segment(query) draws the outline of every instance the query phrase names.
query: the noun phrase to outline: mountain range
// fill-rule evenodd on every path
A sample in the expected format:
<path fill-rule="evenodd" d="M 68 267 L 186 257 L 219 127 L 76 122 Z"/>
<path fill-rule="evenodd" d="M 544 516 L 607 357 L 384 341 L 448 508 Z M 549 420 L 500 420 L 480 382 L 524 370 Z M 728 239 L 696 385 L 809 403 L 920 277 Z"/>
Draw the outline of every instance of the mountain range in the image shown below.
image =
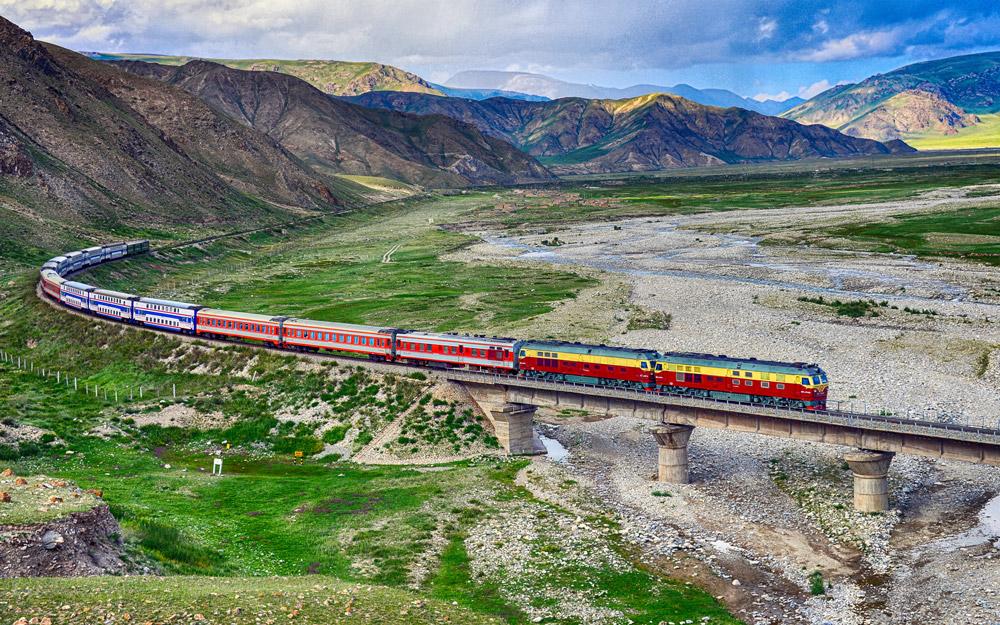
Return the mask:
<path fill-rule="evenodd" d="M 534 159 L 502 140 L 484 135 L 474 127 L 443 116 L 427 117 L 369 109 L 332 98 L 291 75 L 236 70 L 201 61 L 177 68 L 130 61 L 130 73 L 117 64 L 96 61 L 41 41 L 0 17 L 0 78 L 7 87 L 0 92 L 0 257 L 28 259 L 99 230 L 129 237 L 167 226 L 199 228 L 269 223 L 316 211 L 336 211 L 371 197 L 369 190 L 338 175 L 354 173 L 388 177 L 435 186 L 458 186 L 550 180 L 552 175 Z"/>
<path fill-rule="evenodd" d="M 647 84 L 642 84 L 624 88 L 615 88 L 568 82 L 538 74 L 524 72 L 490 71 L 461 71 L 446 81 L 445 86 L 451 88 L 494 90 L 532 94 L 552 99 L 571 97 L 591 99 L 625 99 L 658 93 L 676 95 L 701 104 L 722 107 L 738 107 L 769 115 L 776 115 L 802 103 L 803 99 L 796 97 L 781 101 L 773 100 L 759 101 L 722 89 L 698 89 L 686 84 L 679 84 L 671 87 Z"/>
<path fill-rule="evenodd" d="M 509 141 L 559 174 L 638 171 L 744 162 L 891 153 L 912 150 L 900 141 L 887 145 L 867 139 L 851 137 L 818 124 L 809 126 L 739 108 L 724 109 L 702 105 L 677 96 L 654 94 L 619 100 L 564 98 L 541 103 L 499 98 L 478 101 L 421 94 L 382 91 L 348 98 L 363 106 L 424 115 L 445 115 L 475 126 L 485 134 Z"/>
<path fill-rule="evenodd" d="M 954 136 L 956 145 L 961 145 L 963 137 L 982 124 L 1000 125 L 1000 51 L 953 57 L 909 65 L 885 74 L 874 75 L 860 82 L 836 86 L 785 112 L 782 116 L 802 123 L 826 125 L 851 135 L 879 140 L 906 139 L 923 139 L 929 136 Z"/>
<path fill-rule="evenodd" d="M 192 61 L 208 61 L 234 69 L 253 71 L 267 71 L 288 74 L 304 80 L 325 93 L 332 95 L 356 95 L 370 91 L 385 90 L 427 93 L 446 96 L 445 91 L 414 74 L 393 66 L 374 62 L 357 62 L 330 60 L 233 59 L 224 59 L 169 55 L 90 52 L 81 53 L 95 60 L 108 61 L 139 61 L 171 66 L 180 66 Z"/>
<path fill-rule="evenodd" d="M 128 72 L 176 86 L 198 97 L 215 110 L 267 135 L 320 173 L 380 176 L 431 187 L 451 187 L 472 184 L 512 184 L 547 180 L 552 176 L 531 157 L 502 140 L 484 135 L 472 125 L 443 116 L 423 116 L 368 108 L 330 97 L 306 82 L 290 75 L 268 71 L 244 71 L 205 61 L 192 61 L 179 67 L 134 61 L 119 61 L 112 64 Z"/>
<path fill-rule="evenodd" d="M 684 83 L 670 87 L 646 84 L 623 88 L 602 87 L 561 81 L 544 75 L 519 72 L 489 71 L 467 71 L 458 73 L 443 84 L 432 83 L 415 74 L 390 65 L 372 62 L 356 62 L 328 60 L 224 59 L 168 55 L 90 52 L 83 52 L 90 58 L 105 61 L 141 61 L 178 67 L 194 60 L 205 60 L 236 69 L 285 73 L 304 80 L 325 93 L 338 96 L 352 96 L 374 91 L 397 91 L 423 93 L 479 100 L 495 97 L 539 101 L 568 97 L 579 97 L 591 99 L 624 99 L 655 93 L 665 93 L 680 96 L 699 103 L 712 106 L 745 108 L 769 115 L 776 115 L 805 101 L 796 97 L 781 101 L 773 100 L 759 101 L 722 89 L 697 89 Z"/>

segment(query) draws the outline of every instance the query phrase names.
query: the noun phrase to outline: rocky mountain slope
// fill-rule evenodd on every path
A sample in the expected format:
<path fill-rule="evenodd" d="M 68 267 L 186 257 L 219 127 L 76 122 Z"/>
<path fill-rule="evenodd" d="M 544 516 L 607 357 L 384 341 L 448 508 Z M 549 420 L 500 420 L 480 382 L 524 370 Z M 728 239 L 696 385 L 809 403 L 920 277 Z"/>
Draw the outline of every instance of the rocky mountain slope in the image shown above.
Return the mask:
<path fill-rule="evenodd" d="M 502 139 L 485 135 L 474 127 L 445 116 L 420 116 L 386 110 L 370 109 L 328 96 L 303 80 L 282 73 L 236 70 L 208 61 L 193 61 L 179 67 L 123 60 L 113 64 L 134 74 L 150 77 L 181 88 L 199 97 L 215 110 L 264 133 L 321 173 L 383 176 L 428 186 L 465 186 L 469 184 L 506 184 L 550 179 L 551 174 L 533 158 L 521 152 Z"/>
<path fill-rule="evenodd" d="M 5 85 L 0 97 L 0 257 L 36 260 L 41 253 L 69 240 L 78 241 L 96 229 L 127 237 L 140 228 L 171 226 L 217 226 L 289 219 L 289 212 L 232 183 L 223 173 L 212 169 L 108 88 L 65 62 L 68 54 L 55 54 L 12 23 L 0 17 L 0 79 Z M 339 199 L 308 173 L 288 160 L 288 185 L 270 190 L 263 196 L 278 202 L 297 198 L 312 208 L 336 209 Z M 219 140 L 220 133 L 208 126 L 197 138 L 206 143 Z"/>
<path fill-rule="evenodd" d="M 191 94 L 179 88 L 123 71 L 109 64 L 99 62 L 50 44 L 43 44 L 60 63 L 99 84 L 128 104 L 187 154 L 243 191 L 290 205 L 315 208 L 339 204 L 338 196 L 349 191 L 342 180 L 317 174 L 269 137 L 216 111 Z"/>
<path fill-rule="evenodd" d="M 923 133 L 954 135 L 963 129 L 981 122 L 979 115 L 1000 112 L 1000 51 L 947 58 L 910 65 L 885 74 L 876 75 L 858 83 L 837 86 L 786 112 L 782 116 L 802 123 L 821 124 L 858 136 L 882 140 L 906 137 Z"/>
<path fill-rule="evenodd" d="M 204 60 L 224 65 L 231 68 L 252 71 L 269 71 L 287 74 L 304 80 L 324 92 L 333 95 L 356 95 L 367 92 L 385 90 L 426 93 L 445 95 L 442 91 L 415 74 L 390 65 L 373 62 L 354 62 L 330 60 L 233 59 L 220 59 L 164 55 L 87 52 L 83 53 L 94 59 L 104 61 L 141 61 L 173 66 L 180 66 L 194 60 Z"/>
<path fill-rule="evenodd" d="M 807 126 L 737 108 L 724 109 L 708 107 L 674 96 L 658 94 L 623 100 L 594 100 L 566 98 L 548 102 L 528 102 L 499 98 L 479 102 L 415 94 L 384 92 L 361 95 L 351 100 L 367 106 L 424 114 L 444 114 L 474 125 L 485 133 L 506 139 L 540 159 L 557 173 L 595 173 L 651 170 L 740 162 L 889 153 L 894 150 L 910 150 L 900 143 L 889 146 L 870 140 L 851 137 L 822 126 Z"/>
<path fill-rule="evenodd" d="M 768 100 L 763 102 L 741 96 L 725 89 L 699 89 L 683 83 L 672 86 L 643 84 L 622 88 L 603 87 L 594 85 L 567 82 L 543 75 L 524 72 L 490 71 L 464 71 L 455 75 L 445 83 L 445 87 L 487 90 L 504 90 L 537 95 L 552 99 L 571 97 L 594 99 L 624 99 L 659 93 L 675 95 L 709 106 L 738 107 L 770 115 L 781 113 L 803 102 L 801 98 L 794 97 L 784 101 Z"/>

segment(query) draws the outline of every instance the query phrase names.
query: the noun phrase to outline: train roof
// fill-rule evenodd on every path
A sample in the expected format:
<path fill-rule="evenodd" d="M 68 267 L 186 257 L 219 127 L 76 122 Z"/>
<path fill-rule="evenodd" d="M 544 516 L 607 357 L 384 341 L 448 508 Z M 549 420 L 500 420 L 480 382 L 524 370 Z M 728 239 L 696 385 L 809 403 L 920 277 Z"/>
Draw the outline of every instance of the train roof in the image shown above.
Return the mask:
<path fill-rule="evenodd" d="M 97 288 L 94 286 L 79 282 L 73 281 L 65 281 L 64 284 L 65 286 L 75 288 L 82 290 L 93 290 Z"/>
<path fill-rule="evenodd" d="M 722 355 L 717 355 L 681 352 L 667 352 L 662 355 L 668 361 L 683 364 L 689 364 L 720 367 L 738 370 L 763 371 L 778 373 L 799 373 L 803 371 L 822 371 L 817 364 L 809 364 L 802 362 L 791 363 L 778 361 L 762 360 L 751 358 L 735 358 Z"/>
<path fill-rule="evenodd" d="M 479 335 L 463 335 L 440 333 L 436 333 L 417 331 L 401 331 L 401 335 L 414 338 L 433 339 L 472 342 L 494 343 L 508 345 L 512 345 L 517 342 L 517 339 L 502 337 Z"/>
<path fill-rule="evenodd" d="M 43 278 L 57 282 L 65 283 L 67 281 L 59 275 L 59 273 L 51 269 L 43 269 L 40 273 Z"/>
<path fill-rule="evenodd" d="M 522 343 L 521 348 L 542 349 L 548 348 L 565 352 L 587 354 L 610 357 L 633 357 L 654 359 L 660 356 L 656 350 L 645 348 L 633 348 L 618 346 L 594 345 L 563 341 L 544 341 L 529 340 Z"/>
<path fill-rule="evenodd" d="M 103 251 L 103 246 L 91 246 L 81 251 L 86 252 L 96 252 Z"/>
<path fill-rule="evenodd" d="M 65 254 L 66 259 L 72 258 L 83 254 L 83 251 L 72 251 Z"/>
<path fill-rule="evenodd" d="M 93 293 L 97 293 L 107 295 L 124 299 L 134 298 L 138 298 L 139 296 L 135 294 L 128 293 L 106 289 L 99 288 L 95 288 Z"/>
<path fill-rule="evenodd" d="M 103 246 L 104 248 L 123 247 L 127 246 L 127 243 L 123 242 L 115 242 L 117 243 L 112 243 L 106 244 Z"/>
<path fill-rule="evenodd" d="M 139 297 L 139 302 L 176 307 L 176 308 L 195 309 L 200 308 L 199 305 L 170 300 L 145 297 Z"/>
<path fill-rule="evenodd" d="M 52 262 L 59 263 L 64 261 L 68 259 L 64 256 L 60 255 L 50 259 L 46 262 Z"/>
<path fill-rule="evenodd" d="M 333 330 L 338 329 L 346 331 L 377 333 L 384 333 L 391 332 L 392 328 L 345 323 L 305 319 L 303 318 L 289 318 L 284 321 L 286 326 L 299 324 L 325 328 Z"/>
<path fill-rule="evenodd" d="M 258 314 L 218 309 L 204 308 L 199 311 L 200 315 L 218 316 L 235 319 L 262 322 L 262 321 L 273 322 L 283 319 L 285 317 Z"/>

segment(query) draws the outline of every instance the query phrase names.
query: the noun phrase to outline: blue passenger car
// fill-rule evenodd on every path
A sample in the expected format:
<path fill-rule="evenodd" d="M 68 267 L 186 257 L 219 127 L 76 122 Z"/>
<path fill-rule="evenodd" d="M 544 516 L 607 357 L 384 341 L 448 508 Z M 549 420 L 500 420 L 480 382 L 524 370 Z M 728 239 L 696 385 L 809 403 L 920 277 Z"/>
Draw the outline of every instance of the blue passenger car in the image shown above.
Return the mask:
<path fill-rule="evenodd" d="M 90 293 L 89 310 L 102 316 L 124 321 L 131 321 L 133 318 L 132 303 L 138 296 L 126 293 L 103 289 L 95 289 Z"/>
<path fill-rule="evenodd" d="M 61 296 L 61 300 L 65 305 L 82 310 L 89 310 L 90 293 L 95 290 L 95 287 L 83 283 L 72 281 L 67 281 L 62 285 Z"/>
<path fill-rule="evenodd" d="M 138 323 L 152 327 L 187 333 L 194 333 L 196 328 L 197 312 L 202 307 L 194 304 L 168 300 L 141 297 L 133 303 L 134 320 Z"/>

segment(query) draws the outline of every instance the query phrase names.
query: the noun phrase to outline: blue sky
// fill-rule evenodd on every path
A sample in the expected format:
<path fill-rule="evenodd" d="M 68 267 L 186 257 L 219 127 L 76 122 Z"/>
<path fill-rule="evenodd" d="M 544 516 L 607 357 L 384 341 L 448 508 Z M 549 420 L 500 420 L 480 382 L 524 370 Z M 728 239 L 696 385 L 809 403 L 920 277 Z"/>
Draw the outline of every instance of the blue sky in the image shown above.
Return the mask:
<path fill-rule="evenodd" d="M 523 0 L 364 0 L 0 0 L 0 14 L 34 33 L 35 37 L 78 50 L 150 52 L 218 57 L 320 58 L 350 60 L 374 60 L 400 66 L 438 82 L 465 68 L 532 71 L 571 81 L 621 87 L 636 83 L 673 84 L 684 81 L 697 87 L 725 87 L 746 96 L 811 95 L 838 82 L 853 81 L 912 62 L 1000 48 L 1000 1 L 933 2 L 924 0 L 841 1 L 791 0 L 670 0 L 658 2 Z"/>

